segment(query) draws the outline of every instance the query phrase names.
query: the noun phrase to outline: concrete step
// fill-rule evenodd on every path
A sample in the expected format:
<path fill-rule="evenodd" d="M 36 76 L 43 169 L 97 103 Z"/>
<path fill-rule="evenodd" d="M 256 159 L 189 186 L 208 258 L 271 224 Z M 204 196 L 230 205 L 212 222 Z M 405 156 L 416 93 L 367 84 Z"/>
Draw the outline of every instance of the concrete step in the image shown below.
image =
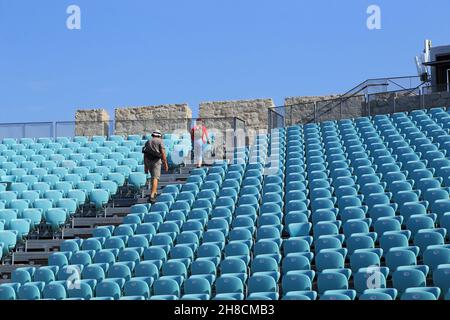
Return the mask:
<path fill-rule="evenodd" d="M 109 207 L 106 209 L 106 213 L 107 217 L 122 217 L 128 215 L 130 212 L 130 206 L 126 206 L 128 207 Z"/>
<path fill-rule="evenodd" d="M 125 208 L 130 207 L 137 203 L 137 199 L 135 198 L 115 198 L 113 202 L 113 206 L 110 207 L 119 208 Z M 109 214 L 108 211 L 109 207 L 107 210 L 107 215 Z"/>
<path fill-rule="evenodd" d="M 170 185 L 179 184 L 183 185 L 187 182 L 186 181 L 182 181 L 176 180 L 178 181 L 170 181 L 168 182 L 160 181 L 158 185 L 158 193 L 161 193 L 165 187 Z M 144 195 L 148 195 L 150 194 L 150 190 L 146 189 L 145 191 L 144 189 Z"/>
<path fill-rule="evenodd" d="M 56 249 L 59 249 L 60 245 L 66 240 L 60 239 L 45 239 L 41 240 L 28 240 L 25 245 L 25 251 L 28 252 L 38 251 L 42 251 L 46 252 L 53 251 Z"/>
<path fill-rule="evenodd" d="M 169 181 L 186 180 L 188 177 L 189 179 L 190 174 L 186 173 L 179 173 L 177 174 L 171 174 L 161 175 L 160 180 L 161 181 L 165 181 L 163 182 Z"/>
<path fill-rule="evenodd" d="M 187 181 L 182 181 L 176 180 L 178 181 L 167 181 L 169 182 L 160 181 L 158 185 L 158 189 L 164 189 L 164 187 L 169 186 L 167 185 L 180 184 L 185 184 L 186 182 Z"/>
<path fill-rule="evenodd" d="M 97 226 L 114 225 L 118 225 L 122 223 L 123 219 L 122 217 L 96 217 L 98 218 L 92 217 L 94 218 L 74 218 L 72 222 L 72 228 L 76 228 L 85 227 L 94 228 Z"/>
<path fill-rule="evenodd" d="M 144 198 L 141 198 L 137 199 L 137 203 L 135 204 L 148 204 L 149 202 L 149 193 L 148 196 Z"/>
<path fill-rule="evenodd" d="M 63 236 L 64 239 L 83 238 L 84 239 L 91 237 L 95 228 L 66 228 L 68 229 L 64 229 Z"/>
<path fill-rule="evenodd" d="M 191 174 L 189 173 L 193 170 L 187 168 L 183 168 L 181 169 L 180 170 L 180 174 Z"/>
<path fill-rule="evenodd" d="M 12 264 L 24 263 L 29 264 L 36 264 L 47 265 L 48 259 L 48 257 L 53 253 L 51 252 L 14 252 L 12 256 Z"/>

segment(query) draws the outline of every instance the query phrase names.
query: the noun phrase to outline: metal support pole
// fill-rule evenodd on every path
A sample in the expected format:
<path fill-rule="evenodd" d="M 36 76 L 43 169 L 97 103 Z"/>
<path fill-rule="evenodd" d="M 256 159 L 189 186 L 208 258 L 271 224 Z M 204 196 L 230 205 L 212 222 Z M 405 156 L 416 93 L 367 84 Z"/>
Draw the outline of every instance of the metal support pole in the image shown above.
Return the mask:
<path fill-rule="evenodd" d="M 289 109 L 290 109 L 289 124 L 291 127 L 293 124 L 293 106 L 290 106 Z M 285 123 L 286 125 L 286 120 L 284 121 Z"/>
<path fill-rule="evenodd" d="M 54 134 L 55 140 L 58 136 L 58 122 L 55 122 L 54 127 Z"/>
<path fill-rule="evenodd" d="M 314 105 L 314 123 L 315 123 L 319 122 L 317 120 L 317 103 L 315 100 Z"/>
<path fill-rule="evenodd" d="M 50 125 L 50 132 L 51 130 L 50 136 L 54 138 L 53 139 L 57 140 L 56 139 L 55 132 L 54 125 L 55 127 L 55 123 L 53 121 Z"/>
<path fill-rule="evenodd" d="M 422 88 L 422 94 L 421 96 L 422 100 L 421 98 L 422 109 L 425 109 L 426 108 L 425 103 L 425 94 L 424 92 L 425 88 Z"/>
<path fill-rule="evenodd" d="M 396 107 L 397 97 L 397 93 L 394 93 L 394 98 L 393 109 L 393 113 L 397 112 L 396 111 Z"/>
<path fill-rule="evenodd" d="M 235 117 L 233 118 L 234 134 L 233 139 L 234 147 L 232 149 L 234 154 L 234 151 L 237 146 L 237 118 Z M 269 111 L 270 113 L 270 110 Z"/>

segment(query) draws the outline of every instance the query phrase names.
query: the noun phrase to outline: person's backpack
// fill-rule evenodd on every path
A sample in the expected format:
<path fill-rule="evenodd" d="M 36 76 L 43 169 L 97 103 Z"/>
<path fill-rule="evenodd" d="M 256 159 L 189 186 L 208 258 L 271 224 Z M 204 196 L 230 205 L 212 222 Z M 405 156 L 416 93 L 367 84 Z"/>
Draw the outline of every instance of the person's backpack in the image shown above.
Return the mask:
<path fill-rule="evenodd" d="M 147 156 L 151 159 L 161 159 L 162 157 L 161 153 L 157 152 L 156 152 L 151 148 L 150 147 L 150 141 L 147 141 L 143 148 L 142 149 L 142 153 Z"/>

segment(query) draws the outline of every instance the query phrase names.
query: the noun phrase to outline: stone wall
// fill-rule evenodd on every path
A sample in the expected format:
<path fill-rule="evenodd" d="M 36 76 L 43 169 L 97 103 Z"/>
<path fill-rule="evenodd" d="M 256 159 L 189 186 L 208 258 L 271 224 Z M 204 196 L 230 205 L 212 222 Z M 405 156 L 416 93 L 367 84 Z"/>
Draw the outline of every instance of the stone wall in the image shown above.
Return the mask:
<path fill-rule="evenodd" d="M 394 112 L 407 112 L 413 110 L 421 109 L 422 107 L 422 97 L 419 95 L 398 95 L 394 100 L 395 103 L 393 107 L 394 108 Z"/>
<path fill-rule="evenodd" d="M 391 114 L 397 112 L 407 112 L 413 110 L 437 107 L 446 107 L 450 106 L 450 92 L 428 93 L 420 95 L 419 91 L 413 92 L 407 90 L 403 91 L 388 92 L 373 94 L 369 95 L 367 104 L 364 95 L 343 99 L 341 104 L 338 95 L 311 97 L 307 96 L 303 97 L 290 97 L 285 99 L 285 123 L 287 126 L 299 123 L 308 123 L 321 122 L 329 120 L 347 119 L 370 115 L 385 114 Z"/>
<path fill-rule="evenodd" d="M 252 143 L 255 136 L 259 133 L 266 133 L 268 128 L 268 109 L 275 107 L 274 101 L 271 99 L 258 99 L 254 100 L 227 101 L 217 102 L 205 102 L 200 104 L 199 109 L 199 116 L 204 119 L 208 126 L 217 130 L 225 130 L 234 128 L 234 116 L 245 121 L 247 133 L 248 142 Z M 238 128 L 240 124 L 238 120 Z"/>
<path fill-rule="evenodd" d="M 291 125 L 299 123 L 310 123 L 358 117 L 364 115 L 365 105 L 364 100 L 364 96 L 357 96 L 341 100 L 340 102 L 339 95 L 329 95 L 327 96 L 312 96 L 290 97 L 285 99 L 286 110 L 285 108 L 286 125 Z"/>
<path fill-rule="evenodd" d="M 422 97 L 423 101 L 423 104 L 428 107 L 426 108 L 439 107 L 450 107 L 450 92 L 449 92 L 443 91 L 445 92 L 438 92 L 432 93 L 425 95 Z"/>
<path fill-rule="evenodd" d="M 93 109 L 89 110 L 77 110 L 75 116 L 75 136 L 89 136 L 98 135 L 105 136 L 109 134 L 110 126 L 110 118 L 108 112 L 104 109 Z"/>
<path fill-rule="evenodd" d="M 285 99 L 285 109 L 276 111 L 285 115 L 285 122 L 287 126 L 298 123 L 310 123 L 352 118 L 369 115 L 382 114 L 414 110 L 415 109 L 450 106 L 450 92 L 431 93 L 424 95 L 413 95 L 409 92 L 388 92 L 369 95 L 369 103 L 365 102 L 364 96 L 355 96 L 340 103 L 339 95 L 289 97 Z M 77 110 L 75 117 L 75 134 L 88 136 L 97 135 L 107 135 L 113 133 L 120 135 L 138 134 L 143 135 L 158 129 L 165 133 L 180 133 L 189 131 L 192 125 L 192 111 L 187 104 L 173 104 L 169 105 L 120 108 L 115 109 L 115 128 L 111 127 L 110 117 L 105 109 Z M 199 117 L 203 118 L 209 130 L 219 136 L 218 144 L 230 145 L 234 139 L 234 133 L 235 117 L 242 119 L 245 123 L 247 134 L 246 143 L 252 143 L 255 135 L 259 133 L 266 133 L 268 126 L 268 109 L 276 106 L 272 99 L 213 102 L 204 102 L 199 105 Z M 246 139 L 240 139 L 245 135 L 238 131 L 239 146 L 243 144 Z M 244 123 L 237 120 L 237 129 L 242 128 Z"/>
<path fill-rule="evenodd" d="M 125 135 L 136 134 L 143 135 L 151 132 L 155 130 L 159 130 L 163 133 L 179 133 L 189 131 L 191 126 L 192 111 L 187 104 L 172 104 L 170 105 L 149 106 L 139 107 L 117 108 L 115 111 L 115 133 L 119 135 Z"/>
<path fill-rule="evenodd" d="M 247 128 L 258 130 L 259 129 L 267 129 L 268 122 L 268 109 L 276 106 L 275 105 L 272 99 L 258 99 L 254 100 L 227 101 L 217 102 L 204 102 L 199 105 L 199 116 L 202 118 L 230 118 L 237 117 L 245 121 Z"/>
<path fill-rule="evenodd" d="M 420 109 L 421 107 L 422 100 L 420 95 L 415 95 L 405 91 L 406 92 L 388 92 L 369 95 L 369 101 L 367 107 L 367 111 L 369 115 L 389 114 L 397 112 L 407 112 L 413 110 Z"/>
<path fill-rule="evenodd" d="M 371 115 L 382 114 L 388 114 L 398 112 L 407 112 L 412 110 L 425 109 L 436 107 L 446 107 L 450 106 L 450 93 L 446 92 L 426 93 L 422 95 L 418 94 L 414 95 L 407 92 L 388 92 L 386 93 L 382 93 L 370 96 L 368 108 Z"/>

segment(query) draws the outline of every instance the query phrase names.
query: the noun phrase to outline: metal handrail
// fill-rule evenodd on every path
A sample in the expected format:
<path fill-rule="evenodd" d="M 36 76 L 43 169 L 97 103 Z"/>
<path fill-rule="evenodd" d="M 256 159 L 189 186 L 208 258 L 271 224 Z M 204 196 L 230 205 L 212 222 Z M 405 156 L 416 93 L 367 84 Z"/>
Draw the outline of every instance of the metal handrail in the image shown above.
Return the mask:
<path fill-rule="evenodd" d="M 398 92 L 403 91 L 407 95 L 421 95 L 420 90 L 427 82 L 420 81 L 418 85 L 413 85 L 414 80 L 420 80 L 420 76 L 401 76 L 399 77 L 393 77 L 375 78 L 367 79 L 343 94 L 339 95 L 335 98 L 309 102 L 285 104 L 284 106 L 280 106 L 269 108 L 269 115 L 273 113 L 283 118 L 283 121 L 289 117 L 288 112 L 289 107 L 292 111 L 292 107 L 310 104 L 314 104 L 314 121 L 318 121 L 320 117 L 339 105 L 342 107 L 342 104 L 351 99 L 357 96 L 363 97 L 367 104 L 368 96 L 376 93 L 369 93 L 368 89 L 372 87 L 379 87 L 383 86 L 387 87 L 390 83 L 401 89 L 397 90 L 390 90 L 385 92 Z M 403 80 L 408 78 L 410 81 L 410 87 L 401 84 L 399 80 Z M 316 104 L 319 103 L 329 102 L 322 106 L 319 115 L 317 112 Z M 270 115 L 269 116 L 269 129 L 272 123 Z M 284 110 L 284 114 L 280 113 L 277 109 L 282 109 Z M 419 89 L 419 93 L 415 92 Z"/>
<path fill-rule="evenodd" d="M 369 87 L 376 86 L 381 86 L 384 84 L 370 84 L 370 82 L 379 81 L 384 80 L 389 81 L 398 86 L 403 88 L 402 86 L 392 80 L 407 79 L 418 78 L 421 78 L 418 76 L 403 76 L 399 77 L 395 77 L 375 78 L 371 78 L 364 81 L 360 83 L 356 86 L 341 95 L 339 95 L 339 99 L 351 93 L 353 94 L 354 95 Z M 288 104 L 283 107 L 295 106 L 299 104 Z M 363 87 L 357 91 L 358 92 L 352 93 L 352 92 L 358 88 Z M 329 99 L 332 100 L 337 100 L 335 99 Z"/>
<path fill-rule="evenodd" d="M 329 104 L 322 107 L 323 111 L 319 114 L 315 114 L 315 122 L 317 118 L 328 112 L 338 105 L 343 105 L 341 104 L 345 102 L 354 97 L 362 94 L 361 93 L 371 87 L 387 86 L 391 83 L 405 90 L 409 90 L 414 93 L 416 90 L 425 84 L 424 81 L 417 86 L 409 89 L 403 86 L 395 80 L 408 79 L 420 79 L 420 76 L 402 76 L 400 77 L 376 78 L 368 79 L 362 82 L 337 98 L 333 99 L 321 100 L 323 102 L 330 101 Z M 284 108 L 296 106 L 301 105 L 297 103 L 298 104 L 288 104 L 284 106 Z M 372 83 L 377 81 L 384 81 L 384 83 Z M 367 100 L 367 91 L 364 94 L 365 99 Z M 274 113 L 276 108 L 270 108 Z M 333 105 L 334 101 L 336 103 Z"/>
<path fill-rule="evenodd" d="M 0 123 L 0 126 L 7 125 L 39 125 L 52 125 L 56 122 L 16 122 L 14 123 Z"/>

